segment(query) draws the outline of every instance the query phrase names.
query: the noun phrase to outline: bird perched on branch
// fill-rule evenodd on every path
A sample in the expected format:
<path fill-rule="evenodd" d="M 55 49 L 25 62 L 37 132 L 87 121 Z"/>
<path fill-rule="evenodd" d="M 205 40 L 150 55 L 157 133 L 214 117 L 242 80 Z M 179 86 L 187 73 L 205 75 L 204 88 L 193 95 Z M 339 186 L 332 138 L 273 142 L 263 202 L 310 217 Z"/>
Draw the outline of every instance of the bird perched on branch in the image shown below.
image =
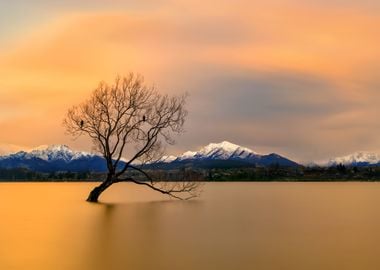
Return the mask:
<path fill-rule="evenodd" d="M 82 129 L 84 125 L 84 121 L 82 119 L 80 122 L 80 128 Z"/>
<path fill-rule="evenodd" d="M 143 118 L 143 122 L 147 121 L 146 120 L 146 116 L 144 114 Z"/>

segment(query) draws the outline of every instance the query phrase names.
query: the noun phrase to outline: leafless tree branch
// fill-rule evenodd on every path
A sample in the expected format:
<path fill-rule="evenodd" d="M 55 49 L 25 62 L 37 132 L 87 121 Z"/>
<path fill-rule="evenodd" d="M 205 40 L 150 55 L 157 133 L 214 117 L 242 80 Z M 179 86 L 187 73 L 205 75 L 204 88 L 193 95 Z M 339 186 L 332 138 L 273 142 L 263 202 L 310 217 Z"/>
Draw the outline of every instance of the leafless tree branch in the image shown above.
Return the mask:
<path fill-rule="evenodd" d="M 177 193 L 187 193 L 187 198 L 196 197 L 198 187 L 197 183 L 185 182 L 181 183 L 156 182 L 142 169 L 133 164 L 143 164 L 163 156 L 163 143 L 174 144 L 173 134 L 179 134 L 183 132 L 183 127 L 187 113 L 185 107 L 186 95 L 178 96 L 161 95 L 155 88 L 146 86 L 143 77 L 132 73 L 125 77 L 117 77 L 112 85 L 103 82 L 95 89 L 89 99 L 80 104 L 69 109 L 64 122 L 67 132 L 73 136 L 87 135 L 92 141 L 96 150 L 102 154 L 107 164 L 108 173 L 107 177 L 101 185 L 93 190 L 87 200 L 92 201 L 97 201 L 100 194 L 107 188 L 114 183 L 122 181 L 124 175 L 131 169 L 136 170 L 144 175 L 150 182 L 140 182 L 134 179 L 129 179 L 130 182 L 147 186 L 157 191 L 175 198 L 182 198 Z"/>

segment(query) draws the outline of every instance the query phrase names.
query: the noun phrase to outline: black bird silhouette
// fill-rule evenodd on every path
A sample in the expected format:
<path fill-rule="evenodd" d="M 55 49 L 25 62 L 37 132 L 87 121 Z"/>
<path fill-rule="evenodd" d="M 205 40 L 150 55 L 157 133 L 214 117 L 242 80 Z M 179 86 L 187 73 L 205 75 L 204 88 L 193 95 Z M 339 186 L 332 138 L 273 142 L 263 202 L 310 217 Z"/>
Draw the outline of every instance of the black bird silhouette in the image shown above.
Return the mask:
<path fill-rule="evenodd" d="M 82 119 L 80 122 L 80 127 L 83 128 L 84 122 Z"/>
<path fill-rule="evenodd" d="M 146 120 L 146 116 L 144 114 L 143 118 L 143 122 L 147 121 Z"/>

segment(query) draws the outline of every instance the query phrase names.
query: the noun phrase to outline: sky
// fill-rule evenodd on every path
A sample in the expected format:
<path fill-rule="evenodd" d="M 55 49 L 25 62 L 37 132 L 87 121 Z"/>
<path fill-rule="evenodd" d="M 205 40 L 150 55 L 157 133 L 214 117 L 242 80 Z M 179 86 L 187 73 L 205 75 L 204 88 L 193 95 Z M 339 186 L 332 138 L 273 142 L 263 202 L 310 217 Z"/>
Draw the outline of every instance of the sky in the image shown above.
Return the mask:
<path fill-rule="evenodd" d="M 0 148 L 9 149 L 28 148 L 44 144 L 66 144 L 78 150 L 91 150 L 91 142 L 84 138 L 74 140 L 66 134 L 62 122 L 68 108 L 85 100 L 100 81 L 112 81 L 117 74 L 121 75 L 133 72 L 144 75 L 147 83 L 155 85 L 160 92 L 172 94 L 189 93 L 187 107 L 189 111 L 184 134 L 176 139 L 176 145 L 168 147 L 168 154 L 177 154 L 187 150 L 194 150 L 211 142 L 230 141 L 262 153 L 276 152 L 299 162 L 322 160 L 359 151 L 380 152 L 380 40 L 380 1 L 326 0 L 270 0 L 266 1 L 220 0 L 201 1 L 197 0 L 112 1 L 100 0 L 35 1 L 19 0 L 10 1 L 0 0 Z"/>

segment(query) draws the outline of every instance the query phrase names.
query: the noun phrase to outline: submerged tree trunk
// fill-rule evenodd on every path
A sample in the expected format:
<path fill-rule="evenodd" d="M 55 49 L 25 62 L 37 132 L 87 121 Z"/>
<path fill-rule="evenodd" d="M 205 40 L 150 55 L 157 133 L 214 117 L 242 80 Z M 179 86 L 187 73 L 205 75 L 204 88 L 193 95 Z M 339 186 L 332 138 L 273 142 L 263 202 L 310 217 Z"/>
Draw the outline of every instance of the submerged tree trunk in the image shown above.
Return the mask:
<path fill-rule="evenodd" d="M 114 182 L 111 177 L 107 177 L 107 179 L 98 186 L 93 189 L 90 193 L 87 199 L 88 202 L 98 202 L 98 199 L 101 194 L 110 186 L 114 183 Z"/>
<path fill-rule="evenodd" d="M 188 182 L 182 181 L 170 183 L 164 181 L 161 185 L 157 184 L 154 184 L 153 179 L 145 172 L 139 168 L 134 166 L 130 165 L 130 167 L 144 174 L 149 181 L 140 181 L 130 177 L 123 178 L 119 178 L 115 173 L 110 173 L 104 181 L 98 186 L 93 189 L 88 196 L 87 201 L 96 203 L 103 192 L 112 185 L 116 183 L 125 182 L 131 182 L 139 185 L 143 185 L 148 187 L 163 194 L 168 195 L 173 198 L 183 200 L 187 200 L 198 196 L 197 190 L 199 186 L 199 183 L 193 182 Z M 181 196 L 182 193 L 188 196 Z"/>

